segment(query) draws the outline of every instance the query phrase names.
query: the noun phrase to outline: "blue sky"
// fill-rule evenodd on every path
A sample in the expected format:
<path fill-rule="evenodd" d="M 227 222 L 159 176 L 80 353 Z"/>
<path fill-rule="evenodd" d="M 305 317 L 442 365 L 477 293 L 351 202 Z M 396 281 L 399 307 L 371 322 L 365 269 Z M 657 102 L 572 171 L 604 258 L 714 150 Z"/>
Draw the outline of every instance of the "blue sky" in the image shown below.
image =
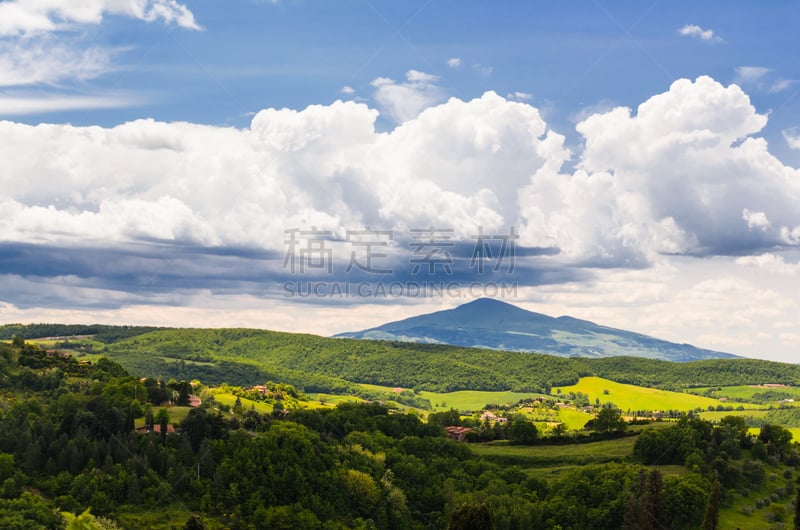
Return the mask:
<path fill-rule="evenodd" d="M 56 321 L 258 326 L 326 334 L 368 327 L 388 320 L 462 303 L 482 293 L 465 289 L 427 298 L 400 296 L 330 296 L 330 286 L 366 281 L 370 287 L 421 280 L 413 270 L 413 229 L 434 226 L 451 231 L 438 255 L 452 260 L 452 275 L 440 263 L 426 281 L 481 285 L 504 282 L 518 287 L 508 301 L 548 314 L 567 314 L 722 351 L 793 361 L 800 341 L 797 325 L 800 228 L 800 76 L 796 32 L 800 15 L 792 2 L 584 2 L 328 1 L 292 0 L 176 2 L 168 0 L 61 2 L 0 1 L 0 121 L 1 180 L 0 253 L 0 321 Z M 517 230 L 515 270 L 479 276 L 469 264 L 479 229 L 496 236 Z M 376 277 L 345 271 L 355 246 L 347 233 L 367 227 L 392 232 L 383 258 L 393 272 Z M 324 232 L 319 241 L 334 257 L 332 272 L 287 270 L 287 229 Z M 287 296 L 287 282 L 323 282 L 325 296 Z"/>
<path fill-rule="evenodd" d="M 354 88 L 353 97 L 371 98 L 371 82 L 378 77 L 401 79 L 407 70 L 418 70 L 439 76 L 443 94 L 469 100 L 491 89 L 503 95 L 519 92 L 529 94 L 554 128 L 569 136 L 581 111 L 620 105 L 635 106 L 677 79 L 708 75 L 723 83 L 740 82 L 761 112 L 776 111 L 764 133 L 782 156 L 798 162 L 798 155 L 785 147 L 780 135 L 800 109 L 795 81 L 800 79 L 795 53 L 799 46 L 792 32 L 800 22 L 800 15 L 790 2 L 755 3 L 751 2 L 510 2 L 504 3 L 415 0 L 406 2 L 254 0 L 248 1 L 187 3 L 202 31 L 195 31 L 172 24 L 146 23 L 131 17 L 105 15 L 102 23 L 59 33 L 56 37 L 86 48 L 96 46 L 112 51 L 111 65 L 94 79 L 62 82 L 68 92 L 125 93 L 140 103 L 120 108 L 30 114 L 17 119 L 30 123 L 49 121 L 108 126 L 143 117 L 245 127 L 253 113 L 267 107 L 299 109 L 313 103 L 326 104 L 343 97 L 342 86 Z M 712 37 L 678 34 L 687 25 L 714 32 Z M 755 79 L 741 76 L 740 68 L 754 67 Z M 448 59 L 460 58 L 460 67 L 448 67 Z M 790 83 L 778 91 L 781 81 Z"/>

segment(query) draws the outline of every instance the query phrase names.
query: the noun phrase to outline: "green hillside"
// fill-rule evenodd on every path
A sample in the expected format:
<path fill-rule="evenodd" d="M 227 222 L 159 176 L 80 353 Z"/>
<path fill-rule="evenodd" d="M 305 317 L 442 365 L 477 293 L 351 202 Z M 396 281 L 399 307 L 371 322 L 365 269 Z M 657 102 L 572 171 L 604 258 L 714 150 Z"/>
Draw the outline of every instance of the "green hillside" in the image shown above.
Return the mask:
<path fill-rule="evenodd" d="M 682 363 L 627 357 L 595 359 L 567 358 L 520 352 L 509 352 L 429 344 L 324 338 L 319 336 L 248 329 L 162 329 L 102 327 L 103 346 L 93 348 L 93 353 L 105 353 L 132 372 L 147 375 L 201 380 L 210 384 L 229 383 L 239 385 L 259 384 L 268 380 L 289 382 L 310 392 L 359 394 L 365 392 L 360 383 L 433 392 L 480 391 L 535 393 L 576 384 L 581 377 L 597 376 L 620 383 L 672 390 L 682 390 L 692 387 L 710 387 L 772 383 L 800 384 L 800 366 L 752 359 L 717 359 Z M 29 336 L 32 330 L 26 326 L 13 326 L 23 336 Z M 91 331 L 86 327 L 66 327 L 60 331 Z M 9 326 L 0 328 L 7 336 Z M 42 331 L 42 325 L 30 327 Z"/>
<path fill-rule="evenodd" d="M 271 378 L 305 386 L 308 391 L 346 390 L 352 382 L 439 392 L 467 390 L 529 392 L 540 392 L 552 387 L 575 384 L 580 377 L 596 376 L 622 383 L 678 390 L 693 386 L 725 386 L 770 383 L 800 383 L 800 366 L 752 359 L 720 359 L 681 363 L 633 358 L 585 359 L 556 357 L 546 355 L 433 345 L 326 338 L 309 335 L 242 329 L 181 329 L 150 332 L 109 344 L 106 353 L 125 366 L 153 375 L 177 375 L 197 377 L 209 382 L 256 383 Z M 183 359 L 183 363 L 169 363 L 170 359 Z"/>

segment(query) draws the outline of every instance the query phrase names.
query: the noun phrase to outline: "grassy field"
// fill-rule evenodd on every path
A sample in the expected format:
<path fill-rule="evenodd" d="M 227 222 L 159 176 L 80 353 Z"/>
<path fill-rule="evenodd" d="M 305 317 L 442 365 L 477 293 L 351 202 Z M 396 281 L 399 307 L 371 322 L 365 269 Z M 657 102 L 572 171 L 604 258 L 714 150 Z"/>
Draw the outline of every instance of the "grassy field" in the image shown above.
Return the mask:
<path fill-rule="evenodd" d="M 631 455 L 636 436 L 628 436 L 623 438 L 587 443 L 576 444 L 519 446 L 499 443 L 469 444 L 470 449 L 476 454 L 513 465 L 525 467 L 575 466 L 588 464 L 621 461 Z"/>
<path fill-rule="evenodd" d="M 481 410 L 488 404 L 507 405 L 511 405 L 518 402 L 523 399 L 536 398 L 542 394 L 511 392 L 467 391 L 461 391 L 446 393 L 440 393 L 428 392 L 422 391 L 420 396 L 430 401 L 434 411 L 448 410 L 454 408 L 463 412 L 472 412 Z"/>
<path fill-rule="evenodd" d="M 560 387 L 561 393 L 580 392 L 587 394 L 593 403 L 597 398 L 603 403 L 611 402 L 622 410 L 676 410 L 689 411 L 697 408 L 706 409 L 710 406 L 726 405 L 718 400 L 696 395 L 642 387 L 618 383 L 598 377 L 586 377 L 580 379 L 576 385 Z M 758 408 L 758 406 L 750 404 L 749 408 Z M 552 392 L 557 393 L 558 389 L 554 388 Z"/>
<path fill-rule="evenodd" d="M 767 414 L 768 410 L 749 410 L 739 411 L 733 410 L 735 411 L 708 411 L 700 413 L 700 417 L 705 420 L 711 421 L 713 422 L 718 421 L 727 416 L 737 416 L 758 418 L 762 418 Z"/>
<path fill-rule="evenodd" d="M 46 339 L 44 338 L 28 340 L 28 342 L 38 345 L 42 348 L 49 349 L 55 348 L 59 344 L 61 344 L 66 341 L 72 344 L 70 345 L 78 345 L 87 348 L 91 348 L 95 351 L 103 351 L 106 349 L 106 345 L 102 342 L 86 337 L 82 338 L 52 339 Z M 67 351 L 73 351 L 76 353 L 81 350 L 70 350 Z"/>
<path fill-rule="evenodd" d="M 581 430 L 586 423 L 594 417 L 595 415 L 572 409 L 563 408 L 558 411 L 560 421 L 566 425 L 571 430 Z"/>
<path fill-rule="evenodd" d="M 169 414 L 169 424 L 175 424 L 179 423 L 185 419 L 192 407 L 174 406 L 169 406 L 167 407 L 153 407 L 153 416 L 156 417 L 161 409 L 166 409 Z M 143 417 L 135 420 L 135 427 L 138 428 L 143 427 L 145 423 L 145 418 Z"/>
<path fill-rule="evenodd" d="M 431 403 L 432 411 L 445 411 L 453 408 L 462 412 L 473 412 L 482 410 L 488 404 L 511 405 L 523 399 L 534 398 L 543 396 L 543 394 L 504 391 L 500 392 L 486 391 L 459 391 L 444 393 L 421 391 L 418 395 Z M 361 387 L 370 390 L 387 393 L 394 393 L 394 387 L 365 384 L 360 384 Z"/>
<path fill-rule="evenodd" d="M 311 400 L 308 402 L 304 402 L 308 408 L 319 408 L 334 407 L 340 403 L 349 402 L 354 402 L 358 403 L 365 402 L 365 400 L 356 396 L 319 393 L 310 393 L 306 396 Z"/>
<path fill-rule="evenodd" d="M 271 414 L 273 410 L 272 406 L 268 404 L 251 400 L 246 398 L 240 398 L 243 407 L 246 411 L 252 407 L 260 414 Z M 232 408 L 236 401 L 236 396 L 230 393 L 222 392 L 214 392 L 214 400 L 221 404 L 228 406 Z"/>
<path fill-rule="evenodd" d="M 714 397 L 722 397 L 746 400 L 750 400 L 753 395 L 770 391 L 784 393 L 790 395 L 796 399 L 800 399 L 800 387 L 794 387 L 790 386 L 773 388 L 760 386 L 741 385 L 737 386 L 709 387 L 691 388 L 690 392 L 698 394 L 704 394 L 710 390 Z M 731 404 L 736 405 L 733 401 Z"/>
<path fill-rule="evenodd" d="M 154 530 L 182 528 L 186 521 L 190 518 L 192 514 L 183 503 L 177 501 L 174 493 L 165 487 L 164 492 L 165 494 L 164 503 L 173 503 L 166 506 L 155 506 L 151 509 L 145 511 L 139 510 L 131 510 L 127 508 L 123 508 L 117 515 L 117 519 L 122 527 L 131 530 Z"/>

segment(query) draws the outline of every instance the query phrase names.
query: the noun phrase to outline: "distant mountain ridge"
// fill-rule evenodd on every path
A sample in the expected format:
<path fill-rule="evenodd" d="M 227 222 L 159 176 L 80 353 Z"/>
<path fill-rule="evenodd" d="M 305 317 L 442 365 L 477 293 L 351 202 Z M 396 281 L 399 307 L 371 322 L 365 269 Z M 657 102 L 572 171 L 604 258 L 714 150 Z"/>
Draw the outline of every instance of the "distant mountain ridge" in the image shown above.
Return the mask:
<path fill-rule="evenodd" d="M 683 362 L 707 359 L 739 357 L 733 354 L 698 348 L 688 344 L 678 344 L 637 333 L 613 328 L 566 316 L 554 317 L 526 310 L 495 299 L 481 298 L 455 308 L 417 316 L 356 332 L 341 333 L 334 337 L 426 343 L 436 343 L 501 350 L 543 353 L 567 357 L 600 357 L 629 356 Z"/>

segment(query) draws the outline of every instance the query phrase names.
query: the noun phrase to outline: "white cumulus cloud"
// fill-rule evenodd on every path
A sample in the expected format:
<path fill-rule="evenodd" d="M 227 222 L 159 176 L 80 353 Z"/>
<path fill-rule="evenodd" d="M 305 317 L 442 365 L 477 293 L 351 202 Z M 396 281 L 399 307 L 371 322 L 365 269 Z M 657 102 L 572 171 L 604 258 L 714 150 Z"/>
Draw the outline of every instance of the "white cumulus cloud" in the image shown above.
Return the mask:
<path fill-rule="evenodd" d="M 705 41 L 723 42 L 723 39 L 715 34 L 714 30 L 710 29 L 704 29 L 700 26 L 695 24 L 686 24 L 678 30 L 678 33 L 682 35 L 698 38 Z"/>
<path fill-rule="evenodd" d="M 797 275 L 800 271 L 800 264 L 794 263 L 787 263 L 783 257 L 774 253 L 765 253 L 760 255 L 750 256 L 746 256 L 740 257 L 735 260 L 736 264 L 745 267 L 754 267 L 762 270 L 768 273 L 789 276 Z"/>
<path fill-rule="evenodd" d="M 377 78 L 371 83 L 375 90 L 374 97 L 376 101 L 388 116 L 398 123 L 402 123 L 417 117 L 423 110 L 443 100 L 445 96 L 444 91 L 435 84 L 439 77 L 427 73 L 415 70 L 409 70 L 406 74 L 406 82 L 399 83 L 390 78 L 382 77 Z"/>
<path fill-rule="evenodd" d="M 800 213 L 795 206 L 800 200 L 800 171 L 782 164 L 767 149 L 766 141 L 751 136 L 765 127 L 768 117 L 757 113 L 746 94 L 736 84 L 726 87 L 705 76 L 694 81 L 678 80 L 665 93 L 654 96 L 639 106 L 635 115 L 625 106 L 590 116 L 576 126 L 586 143 L 574 175 L 563 175 L 549 167 L 535 175 L 530 186 L 522 192 L 523 215 L 528 221 L 528 236 L 542 242 L 553 241 L 569 255 L 619 264 L 643 259 L 649 253 L 723 254 L 776 245 L 795 244 L 794 227 L 800 226 Z M 743 211 L 758 212 L 742 223 Z"/>
<path fill-rule="evenodd" d="M 525 92 L 519 91 L 515 91 L 507 94 L 507 98 L 512 100 L 521 101 L 527 101 L 533 99 L 533 94 Z"/>
<path fill-rule="evenodd" d="M 286 228 L 314 226 L 341 234 L 348 228 L 368 226 L 399 229 L 424 226 L 449 227 L 465 239 L 479 227 L 496 231 L 512 225 L 520 227 L 521 245 L 557 248 L 561 253 L 545 260 L 637 267 L 652 263 L 659 254 L 722 255 L 758 254 L 775 247 L 800 246 L 800 172 L 779 162 L 756 135 L 766 126 L 767 116 L 758 113 L 740 86 L 724 86 L 708 77 L 676 81 L 669 89 L 646 100 L 634 111 L 624 106 L 588 115 L 576 126 L 584 141 L 573 172 L 563 170 L 573 155 L 565 146 L 565 137 L 549 129 L 536 107 L 489 92 L 468 102 L 453 98 L 438 104 L 425 98 L 435 87 L 435 76 L 412 70 L 401 84 L 384 77 L 373 81 L 382 109 L 403 123 L 387 133 L 376 130 L 378 111 L 355 101 L 312 106 L 302 110 L 264 109 L 243 129 L 140 120 L 112 128 L 0 123 L 0 238 L 8 241 L 101 239 L 126 242 L 147 239 L 280 249 Z M 422 99 L 404 108 L 400 94 Z"/>
<path fill-rule="evenodd" d="M 259 112 L 246 130 L 140 119 L 112 128 L 53 125 L 32 126 L 0 121 L 0 156 L 9 161 L 0 168 L 0 238 L 9 241 L 62 241 L 101 240 L 125 242 L 152 239 L 208 245 L 256 246 L 281 250 L 286 228 L 315 226 L 341 233 L 344 229 L 370 225 L 392 228 L 433 225 L 451 227 L 461 236 L 475 232 L 477 225 L 496 230 L 517 222 L 517 190 L 544 164 L 559 164 L 563 153 L 548 146 L 562 141 L 548 132 L 536 109 L 489 93 L 468 103 L 453 98 L 386 134 L 375 131 L 377 112 L 363 104 L 347 102 L 311 106 L 301 111 L 269 109 Z"/>
<path fill-rule="evenodd" d="M 800 149 L 800 128 L 796 127 L 785 129 L 781 132 L 788 146 L 792 149 Z"/>
<path fill-rule="evenodd" d="M 742 213 L 742 219 L 746 221 L 748 228 L 753 229 L 757 229 L 765 232 L 770 225 L 769 220 L 764 212 L 753 212 L 745 208 Z"/>

